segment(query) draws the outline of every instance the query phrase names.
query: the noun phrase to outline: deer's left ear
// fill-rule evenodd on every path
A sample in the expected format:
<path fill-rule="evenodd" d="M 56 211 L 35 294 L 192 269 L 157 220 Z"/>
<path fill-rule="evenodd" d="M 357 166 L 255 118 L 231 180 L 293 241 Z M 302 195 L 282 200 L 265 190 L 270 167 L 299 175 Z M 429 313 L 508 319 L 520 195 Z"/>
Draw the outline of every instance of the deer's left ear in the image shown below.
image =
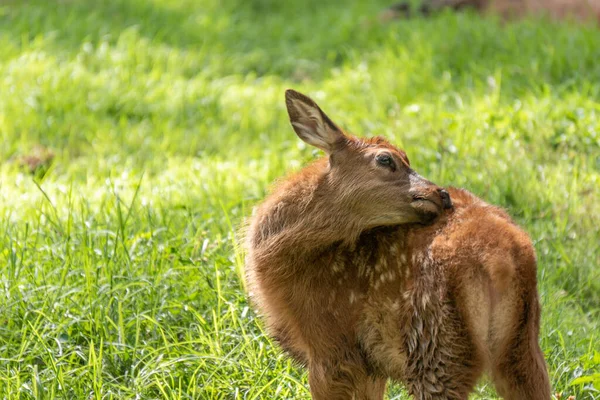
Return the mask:
<path fill-rule="evenodd" d="M 287 108 L 291 123 L 297 135 L 305 142 L 313 146 L 317 147 L 330 154 L 341 146 L 346 142 L 346 137 L 342 131 L 319 107 L 312 99 L 294 90 L 288 89 L 285 94 Z"/>

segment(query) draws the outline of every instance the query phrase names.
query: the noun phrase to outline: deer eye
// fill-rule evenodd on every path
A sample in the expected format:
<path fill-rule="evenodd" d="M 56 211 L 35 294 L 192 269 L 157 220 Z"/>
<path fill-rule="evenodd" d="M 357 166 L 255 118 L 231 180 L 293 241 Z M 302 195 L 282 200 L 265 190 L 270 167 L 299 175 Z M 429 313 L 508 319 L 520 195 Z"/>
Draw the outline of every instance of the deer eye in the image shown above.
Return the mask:
<path fill-rule="evenodd" d="M 376 156 L 376 162 L 381 166 L 389 168 L 393 171 L 395 171 L 396 167 L 393 159 L 390 154 L 384 153 Z"/>

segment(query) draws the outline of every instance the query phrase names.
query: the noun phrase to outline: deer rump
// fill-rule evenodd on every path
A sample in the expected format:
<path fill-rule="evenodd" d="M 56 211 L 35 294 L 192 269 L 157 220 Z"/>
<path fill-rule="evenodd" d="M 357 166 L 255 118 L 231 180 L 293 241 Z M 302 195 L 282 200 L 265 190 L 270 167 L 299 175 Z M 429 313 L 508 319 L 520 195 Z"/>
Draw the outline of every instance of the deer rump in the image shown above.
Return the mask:
<path fill-rule="evenodd" d="M 292 357 L 308 368 L 310 391 L 314 399 L 383 399 L 388 378 L 404 383 L 410 393 L 419 399 L 466 399 L 483 372 L 489 372 L 499 393 L 507 399 L 550 399 L 550 388 L 543 355 L 538 344 L 540 309 L 536 285 L 536 259 L 530 239 L 503 210 L 489 205 L 466 191 L 452 188 L 445 190 L 414 173 L 405 153 L 381 138 L 357 139 L 344 134 L 310 98 L 289 90 L 285 95 L 292 125 L 301 139 L 324 150 L 329 155 L 281 182 L 257 209 L 251 221 L 247 238 L 246 276 L 252 302 L 263 316 L 270 333 Z"/>

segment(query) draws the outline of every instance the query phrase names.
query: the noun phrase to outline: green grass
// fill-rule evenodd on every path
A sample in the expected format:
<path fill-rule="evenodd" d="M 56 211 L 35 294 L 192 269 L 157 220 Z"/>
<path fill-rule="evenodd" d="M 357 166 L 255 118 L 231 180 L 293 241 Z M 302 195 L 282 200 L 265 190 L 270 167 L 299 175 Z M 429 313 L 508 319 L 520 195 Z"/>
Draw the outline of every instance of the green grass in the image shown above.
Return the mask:
<path fill-rule="evenodd" d="M 385 135 L 406 150 L 416 170 L 438 184 L 463 186 L 490 202 L 505 207 L 532 236 L 539 258 L 539 288 L 543 306 L 542 346 L 548 362 L 554 391 L 584 399 L 600 399 L 600 68 L 600 32 L 594 28 L 532 20 L 509 24 L 471 14 L 449 15 L 380 25 L 372 19 L 389 1 L 347 3 L 212 0 L 194 1 L 141 0 L 98 2 L 63 0 L 54 2 L 9 0 L 0 5 L 0 358 L 0 399 L 129 399 L 241 399 L 308 398 L 306 374 L 291 363 L 266 336 L 242 289 L 243 254 L 235 250 L 237 227 L 266 193 L 271 182 L 319 155 L 299 142 L 288 124 L 282 95 L 289 86 L 314 96 L 333 119 L 357 135 Z M 491 385 L 484 380 L 473 398 L 495 398 Z M 23 164 L 26 156 L 39 157 L 41 165 L 32 175 Z M 389 399 L 406 399 L 400 386 L 390 386 Z"/>

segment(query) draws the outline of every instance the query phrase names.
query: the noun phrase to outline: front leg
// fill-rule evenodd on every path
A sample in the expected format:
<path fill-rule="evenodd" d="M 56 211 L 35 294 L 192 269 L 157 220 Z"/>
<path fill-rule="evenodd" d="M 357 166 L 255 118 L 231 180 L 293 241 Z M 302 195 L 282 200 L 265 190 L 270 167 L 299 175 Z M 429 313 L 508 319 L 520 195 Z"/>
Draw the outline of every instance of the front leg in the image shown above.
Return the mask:
<path fill-rule="evenodd" d="M 370 375 L 362 362 L 347 359 L 343 360 L 312 360 L 309 366 L 309 382 L 311 394 L 314 400 L 383 400 L 386 387 L 386 379 L 381 377 Z"/>

